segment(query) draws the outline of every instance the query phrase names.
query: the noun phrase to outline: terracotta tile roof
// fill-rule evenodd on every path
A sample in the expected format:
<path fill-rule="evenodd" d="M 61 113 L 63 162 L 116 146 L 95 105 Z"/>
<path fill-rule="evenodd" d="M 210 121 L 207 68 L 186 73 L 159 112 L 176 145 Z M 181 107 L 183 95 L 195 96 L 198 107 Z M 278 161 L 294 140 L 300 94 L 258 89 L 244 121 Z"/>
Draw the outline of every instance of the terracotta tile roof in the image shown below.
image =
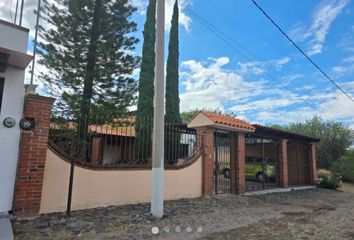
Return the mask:
<path fill-rule="evenodd" d="M 116 126 L 116 127 L 109 124 L 105 124 L 103 125 L 91 125 L 89 126 L 89 130 L 91 133 L 95 133 L 100 134 L 117 136 L 130 137 L 135 137 L 135 127 L 133 126 Z"/>
<path fill-rule="evenodd" d="M 113 119 L 113 123 L 107 124 L 99 124 L 97 125 L 93 124 L 88 126 L 88 129 L 90 133 L 95 134 L 100 134 L 117 136 L 130 137 L 135 137 L 136 134 L 134 124 L 135 126 L 135 116 L 131 116 L 133 117 L 127 117 L 117 118 Z M 59 130 L 70 129 L 74 130 L 77 126 L 77 124 L 73 122 L 59 123 L 52 122 L 50 125 L 50 128 Z"/>
<path fill-rule="evenodd" d="M 206 112 L 202 111 L 204 112 L 200 112 L 216 123 L 233 127 L 241 128 L 254 131 L 255 129 L 255 127 L 243 120 L 220 114 L 212 112 Z"/>

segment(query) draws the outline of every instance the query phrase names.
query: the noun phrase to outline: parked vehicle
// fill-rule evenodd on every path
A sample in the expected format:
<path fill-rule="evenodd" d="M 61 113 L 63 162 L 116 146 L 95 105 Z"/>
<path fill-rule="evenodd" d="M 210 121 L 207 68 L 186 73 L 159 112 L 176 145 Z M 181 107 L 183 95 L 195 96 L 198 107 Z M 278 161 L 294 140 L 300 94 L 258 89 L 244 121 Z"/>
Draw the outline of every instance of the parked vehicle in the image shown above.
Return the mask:
<path fill-rule="evenodd" d="M 270 181 L 274 182 L 276 177 L 275 172 L 276 172 L 275 163 L 271 158 L 267 157 L 264 162 L 265 166 L 263 168 L 263 159 L 260 157 L 253 157 L 247 156 L 246 159 L 245 172 L 246 178 L 251 179 L 255 179 L 261 182 L 266 181 Z M 230 167 L 229 163 L 219 163 L 218 169 L 217 170 L 226 178 L 230 178 L 231 174 L 230 173 Z"/>

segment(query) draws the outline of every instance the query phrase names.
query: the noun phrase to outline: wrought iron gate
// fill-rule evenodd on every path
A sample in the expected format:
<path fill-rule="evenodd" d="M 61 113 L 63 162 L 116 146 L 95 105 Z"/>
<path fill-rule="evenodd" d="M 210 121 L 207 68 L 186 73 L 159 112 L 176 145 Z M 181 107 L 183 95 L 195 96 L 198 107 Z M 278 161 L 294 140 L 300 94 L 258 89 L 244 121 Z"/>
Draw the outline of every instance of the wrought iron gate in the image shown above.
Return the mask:
<path fill-rule="evenodd" d="M 278 157 L 279 151 L 278 146 L 273 140 L 256 137 L 250 137 L 246 139 L 246 160 L 245 165 L 246 187 L 246 191 L 250 191 L 259 190 L 277 187 L 279 181 L 278 176 L 279 178 L 279 155 Z"/>
<path fill-rule="evenodd" d="M 215 194 L 226 193 L 231 193 L 231 166 L 230 162 L 231 158 L 231 134 L 226 132 L 220 131 L 216 131 L 214 136 L 215 156 L 215 166 L 214 173 L 215 185 L 214 183 L 215 189 Z"/>

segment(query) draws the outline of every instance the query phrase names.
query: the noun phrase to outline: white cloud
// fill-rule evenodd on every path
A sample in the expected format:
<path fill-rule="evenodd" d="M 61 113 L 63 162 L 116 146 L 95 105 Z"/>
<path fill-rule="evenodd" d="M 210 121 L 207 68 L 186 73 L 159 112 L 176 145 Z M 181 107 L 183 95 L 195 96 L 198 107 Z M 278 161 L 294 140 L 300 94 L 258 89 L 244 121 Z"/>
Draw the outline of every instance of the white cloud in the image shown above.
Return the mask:
<path fill-rule="evenodd" d="M 184 70 L 181 74 L 182 80 L 181 82 L 185 90 L 180 96 L 181 100 L 181 110 L 186 111 L 198 108 L 218 108 L 225 111 L 224 105 L 242 99 L 257 95 L 261 92 L 265 81 L 249 82 L 245 81 L 242 76 L 233 71 L 228 70 L 224 68 L 229 62 L 231 60 L 227 57 L 222 57 L 220 58 L 211 58 L 206 62 L 200 62 L 193 60 L 186 61 L 182 63 L 182 67 Z"/>
<path fill-rule="evenodd" d="M 297 73 L 296 73 L 292 74 L 289 74 L 282 77 L 283 85 L 286 86 L 290 84 L 297 79 L 301 78 L 305 75 Z"/>
<path fill-rule="evenodd" d="M 354 122 L 354 105 L 339 91 L 333 92 L 333 89 L 316 90 L 315 85 L 306 85 L 294 92 L 290 89 L 284 89 L 283 85 L 274 86 L 269 82 L 264 80 L 252 81 L 247 81 L 238 71 L 226 69 L 231 59 L 227 57 L 221 57 L 219 58 L 210 58 L 206 61 L 189 60 L 182 63 L 181 83 L 185 91 L 180 95 L 181 101 L 181 110 L 186 111 L 198 108 L 218 108 L 222 110 L 235 112 L 240 117 L 250 119 L 250 121 L 261 123 L 275 123 L 282 124 L 297 121 L 303 121 L 316 115 L 320 115 L 326 120 L 339 120 L 350 123 Z M 354 81 L 342 85 L 349 92 L 354 93 Z M 296 79 L 303 76 L 300 74 L 287 75 L 288 79 Z M 307 90 L 305 95 L 303 89 Z"/>
<path fill-rule="evenodd" d="M 333 22 L 348 4 L 350 0 L 324 0 L 317 6 L 315 10 L 312 18 L 312 22 L 310 26 L 302 25 L 304 24 L 297 23 L 290 32 L 296 41 L 308 41 L 309 47 L 307 52 L 310 56 L 322 53 L 326 37 L 328 33 Z"/>
<path fill-rule="evenodd" d="M 32 39 L 34 36 L 34 29 L 36 21 L 36 16 L 34 13 L 35 10 L 37 10 L 38 2 L 37 0 L 28 0 L 24 2 L 23 15 L 22 26 L 30 29 L 30 35 Z M 4 1 L 0 1 L 0 18 L 6 21 L 13 22 L 15 15 L 16 4 L 16 0 L 10 1 L 12 0 L 8 0 Z M 19 7 L 18 5 L 17 24 L 19 23 L 20 10 L 20 6 Z M 22 2 L 19 0 L 19 5 Z M 11 7 L 10 5 L 11 2 Z"/>
<path fill-rule="evenodd" d="M 277 71 L 280 71 L 284 65 L 288 63 L 291 59 L 288 57 L 284 57 L 279 59 L 266 61 L 257 61 L 243 62 L 239 62 L 238 64 L 240 68 L 239 71 L 241 74 L 252 73 L 256 75 L 260 75 L 266 73 L 268 68 L 271 68 Z"/>
<path fill-rule="evenodd" d="M 187 6 L 192 4 L 192 0 L 179 0 L 179 23 L 188 31 L 190 31 L 190 26 L 192 22 L 191 18 L 185 14 L 183 7 Z M 171 25 L 171 21 L 173 12 L 173 8 L 175 3 L 175 0 L 166 0 L 165 3 L 166 4 L 165 9 L 165 17 L 166 31 L 170 30 Z M 139 11 L 147 7 L 148 3 L 148 0 L 130 0 L 133 5 L 138 7 Z M 146 11 L 142 11 L 141 14 L 146 15 Z"/>
<path fill-rule="evenodd" d="M 347 74 L 354 72 L 354 64 L 344 64 L 346 65 L 336 66 L 332 68 L 333 74 L 336 78 L 340 77 Z"/>
<path fill-rule="evenodd" d="M 348 31 L 341 35 L 340 41 L 337 47 L 338 47 L 342 50 L 344 50 L 348 52 L 353 53 L 354 51 L 354 25 L 350 27 Z"/>
<path fill-rule="evenodd" d="M 343 59 L 344 64 L 345 63 L 349 63 L 354 62 L 354 54 L 353 56 L 347 57 Z"/>

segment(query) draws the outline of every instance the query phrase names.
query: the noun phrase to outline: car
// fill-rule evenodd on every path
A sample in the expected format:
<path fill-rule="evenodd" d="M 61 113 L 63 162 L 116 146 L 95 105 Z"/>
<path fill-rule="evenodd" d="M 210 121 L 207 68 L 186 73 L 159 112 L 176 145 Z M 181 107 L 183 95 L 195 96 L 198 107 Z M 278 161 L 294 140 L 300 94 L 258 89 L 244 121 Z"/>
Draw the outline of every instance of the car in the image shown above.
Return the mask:
<path fill-rule="evenodd" d="M 275 171 L 276 173 L 275 162 L 269 157 L 268 156 L 265 160 L 265 165 L 263 168 L 263 158 L 259 157 L 247 156 L 246 159 L 245 172 L 246 178 L 251 179 L 255 179 L 261 182 L 265 181 L 265 182 L 269 181 L 274 182 L 275 180 Z M 218 165 L 218 169 L 217 169 L 225 178 L 229 178 L 231 177 L 230 170 L 230 164 L 228 163 L 219 163 Z"/>

